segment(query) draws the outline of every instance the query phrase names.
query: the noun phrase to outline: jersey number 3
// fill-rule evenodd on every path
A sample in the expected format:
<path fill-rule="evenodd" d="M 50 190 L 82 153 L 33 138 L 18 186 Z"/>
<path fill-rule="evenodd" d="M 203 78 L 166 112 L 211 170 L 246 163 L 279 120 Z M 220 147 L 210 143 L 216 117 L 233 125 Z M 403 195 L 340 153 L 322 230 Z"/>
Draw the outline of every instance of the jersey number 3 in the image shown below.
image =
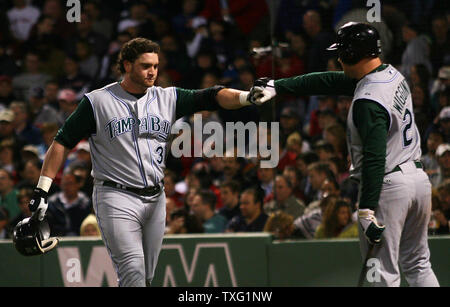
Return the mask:
<path fill-rule="evenodd" d="M 157 161 L 159 165 L 160 164 L 163 162 L 164 156 L 164 148 L 162 146 L 158 146 L 155 150 L 158 155 L 158 158 L 157 156 L 156 161 Z"/>
<path fill-rule="evenodd" d="M 408 135 L 413 123 L 413 120 L 411 112 L 410 113 L 409 109 L 406 109 L 403 119 L 403 122 L 406 123 L 403 128 L 402 130 L 403 140 L 403 147 L 407 147 L 412 144 L 413 139 L 412 137 L 408 138 Z"/>

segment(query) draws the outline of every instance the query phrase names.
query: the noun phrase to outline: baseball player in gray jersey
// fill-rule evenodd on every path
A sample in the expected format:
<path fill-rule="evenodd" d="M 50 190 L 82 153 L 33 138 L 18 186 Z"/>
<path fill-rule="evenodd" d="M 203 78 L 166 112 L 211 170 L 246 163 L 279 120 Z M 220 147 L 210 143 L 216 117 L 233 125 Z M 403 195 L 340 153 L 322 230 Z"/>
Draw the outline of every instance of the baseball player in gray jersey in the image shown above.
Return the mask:
<path fill-rule="evenodd" d="M 299 95 L 324 95 L 328 94 L 354 96 L 347 120 L 347 138 L 351 161 L 350 175 L 360 183 L 359 202 L 360 246 L 364 260 L 368 250 L 372 250 L 371 257 L 380 260 L 379 281 L 375 280 L 374 285 L 387 286 L 400 286 L 399 263 L 407 281 L 411 286 L 440 286 L 431 267 L 427 233 L 428 224 L 431 212 L 431 184 L 419 161 L 421 156 L 420 136 L 415 123 L 410 89 L 404 77 L 393 66 L 384 64 L 380 61 L 381 45 L 379 36 L 375 28 L 367 24 L 350 22 L 344 25 L 337 31 L 337 42 L 327 49 L 336 50 L 344 72 L 332 72 L 314 73 L 280 80 L 258 79 L 250 92 L 250 99 L 263 103 L 279 93 L 287 93 Z"/>
<path fill-rule="evenodd" d="M 53 179 L 62 165 L 71 149 L 83 138 L 89 138 L 93 165 L 92 174 L 94 179 L 93 204 L 103 241 L 110 255 L 118 276 L 119 286 L 149 286 L 152 280 L 162 243 L 165 226 L 165 195 L 163 191 L 163 177 L 165 166 L 165 158 L 169 149 L 169 139 L 172 125 L 177 119 L 201 110 L 215 110 L 220 106 L 226 109 L 236 109 L 252 104 L 247 100 L 248 92 L 225 88 L 218 86 L 201 90 L 187 90 L 175 87 L 163 88 L 154 86 L 158 71 L 158 44 L 143 38 L 137 38 L 125 43 L 120 52 L 118 64 L 124 79 L 86 94 L 75 111 L 66 121 L 47 152 L 41 172 L 41 176 L 29 206 L 30 210 L 42 221 L 47 207 L 47 195 Z"/>

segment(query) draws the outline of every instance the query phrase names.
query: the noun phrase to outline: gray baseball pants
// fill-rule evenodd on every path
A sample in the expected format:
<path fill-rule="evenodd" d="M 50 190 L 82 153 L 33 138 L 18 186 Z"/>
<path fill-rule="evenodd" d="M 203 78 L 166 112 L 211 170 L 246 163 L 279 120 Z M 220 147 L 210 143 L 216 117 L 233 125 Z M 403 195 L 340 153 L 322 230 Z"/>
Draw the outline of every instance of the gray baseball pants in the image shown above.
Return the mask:
<path fill-rule="evenodd" d="M 373 286 L 400 286 L 400 276 L 399 265 L 409 285 L 417 287 L 425 287 L 440 286 L 431 267 L 428 243 L 428 225 L 431 213 L 431 185 L 427 175 L 421 168 L 417 168 L 413 162 L 409 162 L 400 165 L 401 171 L 385 175 L 378 207 L 374 212 L 378 222 L 386 226 L 381 243 L 374 246 L 372 257 L 379 260 L 380 265 L 378 281 L 373 282 Z M 360 227 L 360 248 L 363 259 L 366 255 L 368 248 L 368 243 Z"/>
<path fill-rule="evenodd" d="M 162 244 L 165 226 L 166 207 L 164 190 L 152 197 L 142 197 L 130 192 L 95 184 L 93 192 L 93 204 L 103 241 L 110 255 L 118 276 L 118 283 L 120 287 L 142 287 L 149 286 L 153 278 Z"/>

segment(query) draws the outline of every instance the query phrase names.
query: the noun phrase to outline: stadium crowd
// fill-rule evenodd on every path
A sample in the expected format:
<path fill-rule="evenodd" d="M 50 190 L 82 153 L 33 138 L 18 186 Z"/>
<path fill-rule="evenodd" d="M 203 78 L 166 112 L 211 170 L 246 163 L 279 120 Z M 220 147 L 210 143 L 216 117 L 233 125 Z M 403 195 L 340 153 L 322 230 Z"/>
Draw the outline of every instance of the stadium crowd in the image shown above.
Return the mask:
<path fill-rule="evenodd" d="M 305 1 L 279 0 L 273 8 L 264 0 L 141 0 L 81 1 L 80 22 L 68 22 L 66 0 L 9 0 L 0 3 L 0 180 L 0 238 L 10 238 L 13 227 L 22 219 L 29 216 L 28 204 L 39 177 L 43 158 L 55 135 L 85 93 L 121 79 L 115 62 L 121 46 L 134 37 L 145 37 L 160 43 L 158 87 L 176 86 L 198 90 L 218 84 L 248 91 L 258 77 L 284 78 L 311 72 L 342 69 L 333 54 L 325 50 L 334 39 L 334 29 L 348 21 L 366 21 L 368 8 L 363 1 L 339 0 Z M 349 177 L 349 162 L 346 141 L 346 120 L 352 97 L 340 96 L 315 96 L 301 97 L 277 96 L 273 111 L 253 106 L 234 111 L 201 112 L 203 122 L 246 122 L 276 121 L 280 122 L 280 160 L 275 168 L 261 168 L 258 158 L 232 157 L 175 157 L 168 153 L 164 183 L 167 200 L 166 234 L 268 231 L 280 239 L 304 239 L 342 237 L 357 237 L 356 211 L 358 187 Z M 431 234 L 449 234 L 450 212 L 450 11 L 446 1 L 428 0 L 383 1 L 381 5 L 381 20 L 372 24 L 379 30 L 383 44 L 383 60 L 399 68 L 408 80 L 414 105 L 414 116 L 421 135 L 424 167 L 433 185 L 433 212 L 429 227 Z M 48 215 L 53 236 L 99 235 L 91 200 L 93 185 L 89 144 L 85 139 L 73 149 L 50 189 Z M 272 51 L 254 53 L 252 49 L 265 47 L 271 45 Z M 181 119 L 193 126 L 193 117 Z"/>

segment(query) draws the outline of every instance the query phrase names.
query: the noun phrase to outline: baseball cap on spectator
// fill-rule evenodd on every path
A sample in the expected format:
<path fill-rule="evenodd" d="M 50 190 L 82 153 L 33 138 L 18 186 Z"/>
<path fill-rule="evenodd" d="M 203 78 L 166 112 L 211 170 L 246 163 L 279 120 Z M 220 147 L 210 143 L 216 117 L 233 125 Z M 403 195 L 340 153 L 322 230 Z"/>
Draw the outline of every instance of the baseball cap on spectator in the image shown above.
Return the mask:
<path fill-rule="evenodd" d="M 8 109 L 5 109 L 0 112 L 0 122 L 3 121 L 9 122 L 13 122 L 15 117 L 14 112 Z"/>
<path fill-rule="evenodd" d="M 207 21 L 204 17 L 198 16 L 200 17 L 196 17 L 192 18 L 191 23 L 192 28 L 197 29 L 198 27 L 205 26 L 207 25 Z"/>
<path fill-rule="evenodd" d="M 444 66 L 439 69 L 438 76 L 439 79 L 450 80 L 450 66 Z"/>
<path fill-rule="evenodd" d="M 39 87 L 34 87 L 30 89 L 30 97 L 38 98 L 39 99 L 44 98 L 44 90 L 43 88 L 38 86 Z"/>
<path fill-rule="evenodd" d="M 78 145 L 76 147 L 77 152 L 78 151 L 83 150 L 90 153 L 90 147 L 88 142 L 86 141 L 85 141 L 78 143 Z"/>
<path fill-rule="evenodd" d="M 139 22 L 135 20 L 128 19 L 120 22 L 118 26 L 118 31 L 119 33 L 124 31 L 128 29 L 128 28 L 135 27 L 139 26 L 140 23 Z"/>
<path fill-rule="evenodd" d="M 442 121 L 446 120 L 450 120 L 450 106 L 446 106 L 448 107 L 445 107 L 440 111 L 439 116 L 439 120 Z"/>
<path fill-rule="evenodd" d="M 436 155 L 437 157 L 441 157 L 442 155 L 448 151 L 450 151 L 450 144 L 446 143 L 442 143 L 444 144 L 440 144 L 437 148 L 436 151 Z"/>
<path fill-rule="evenodd" d="M 27 145 L 22 148 L 22 152 L 30 152 L 36 155 L 37 156 L 39 156 L 38 148 L 36 146 L 32 145 Z"/>
<path fill-rule="evenodd" d="M 281 112 L 280 117 L 298 118 L 299 118 L 299 115 L 297 111 L 294 107 L 291 107 L 287 106 L 289 107 L 284 107 Z"/>
<path fill-rule="evenodd" d="M 63 89 L 58 92 L 57 100 L 64 100 L 69 103 L 71 103 L 75 101 L 76 99 L 76 92 L 71 89 Z"/>

